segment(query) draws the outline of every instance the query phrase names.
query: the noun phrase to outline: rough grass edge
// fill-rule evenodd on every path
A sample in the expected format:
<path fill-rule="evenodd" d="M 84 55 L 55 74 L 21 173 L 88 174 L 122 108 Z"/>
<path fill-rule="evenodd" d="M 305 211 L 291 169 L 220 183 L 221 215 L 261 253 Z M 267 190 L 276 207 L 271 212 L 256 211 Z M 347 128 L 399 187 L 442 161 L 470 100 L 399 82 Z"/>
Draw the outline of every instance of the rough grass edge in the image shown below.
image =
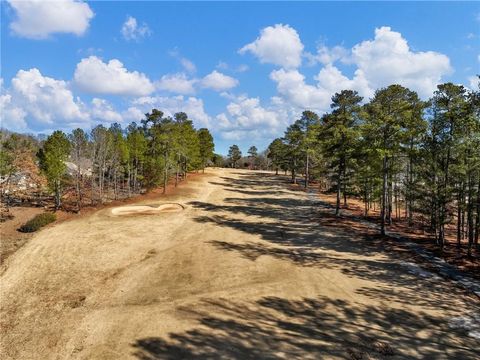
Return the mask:
<path fill-rule="evenodd" d="M 45 213 L 39 214 L 32 218 L 19 228 L 20 233 L 21 232 L 28 233 L 34 232 L 47 225 L 50 223 L 54 222 L 56 219 L 56 215 L 53 213 L 47 212 Z"/>

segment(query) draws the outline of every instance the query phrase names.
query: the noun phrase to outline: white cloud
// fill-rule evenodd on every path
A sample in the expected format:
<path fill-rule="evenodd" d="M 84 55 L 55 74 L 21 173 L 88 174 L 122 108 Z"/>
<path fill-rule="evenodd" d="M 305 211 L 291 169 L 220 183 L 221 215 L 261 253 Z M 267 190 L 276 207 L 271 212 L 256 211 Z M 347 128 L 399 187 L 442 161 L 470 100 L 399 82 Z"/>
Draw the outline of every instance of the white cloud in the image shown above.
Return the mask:
<path fill-rule="evenodd" d="M 10 88 L 2 91 L 0 98 L 1 125 L 13 131 L 49 131 L 57 129 L 70 130 L 77 127 L 86 128 L 98 123 L 107 123 L 118 122 L 123 123 L 124 115 L 133 115 L 127 111 L 122 114 L 113 108 L 115 107 L 105 99 L 93 98 L 89 104 L 85 104 L 77 97 L 72 94 L 67 82 L 48 77 L 42 75 L 39 70 L 34 68 L 27 71 L 21 69 L 12 80 Z"/>
<path fill-rule="evenodd" d="M 368 82 L 365 78 L 361 70 L 357 70 L 352 80 L 342 74 L 340 70 L 333 65 L 329 64 L 321 69 L 319 73 L 315 76 L 316 84 L 312 85 L 306 83 L 305 76 L 297 70 L 288 70 L 282 69 L 274 71 L 270 74 L 271 79 L 276 82 L 278 92 L 287 103 L 291 105 L 299 111 L 303 109 L 308 109 L 319 112 L 324 112 L 329 110 L 332 95 L 342 90 L 346 89 L 357 90 L 361 96 L 367 98 L 373 95 L 373 90 L 368 86 Z"/>
<path fill-rule="evenodd" d="M 324 65 L 331 64 L 339 60 L 343 60 L 347 58 L 348 54 L 348 50 L 343 47 L 338 45 L 331 48 L 329 48 L 325 45 L 321 45 L 317 47 L 317 53 L 315 54 L 306 53 L 305 55 L 309 61 L 309 65 L 314 65 L 319 62 Z"/>
<path fill-rule="evenodd" d="M 373 96 L 374 90 L 369 85 L 369 83 L 361 69 L 356 70 L 352 79 L 350 79 L 344 75 L 342 73 L 339 69 L 331 64 L 328 64 L 320 70 L 319 74 L 314 78 L 318 81 L 317 87 L 323 89 L 332 95 L 343 90 L 354 90 L 358 91 L 360 95 L 366 98 Z"/>
<path fill-rule="evenodd" d="M 288 25 L 276 24 L 277 25 L 267 27 L 261 30 L 260 36 L 253 42 L 244 46 L 238 52 L 242 54 L 249 51 L 259 58 L 261 63 L 269 63 L 281 66 L 287 68 L 295 68 L 300 66 L 303 49 L 304 47 L 296 30 Z"/>
<path fill-rule="evenodd" d="M 236 87 L 238 84 L 238 80 L 234 78 L 214 70 L 214 71 L 207 75 L 201 80 L 201 84 L 203 87 L 212 89 L 216 91 L 222 91 L 230 89 Z"/>
<path fill-rule="evenodd" d="M 178 73 L 176 74 L 169 74 L 162 76 L 156 85 L 158 89 L 168 91 L 173 93 L 182 94 L 191 94 L 195 93 L 194 84 L 198 81 L 195 79 L 188 79 L 184 73 Z"/>
<path fill-rule="evenodd" d="M 66 121 L 71 120 L 87 119 L 89 117 L 81 110 L 82 104 L 78 99 L 74 99 L 72 92 L 68 89 L 66 81 L 58 80 L 48 77 L 42 75 L 38 69 L 34 68 L 27 71 L 20 70 L 12 80 L 12 88 L 16 97 L 20 98 L 25 110 L 36 119 L 45 123 L 53 123 L 54 120 L 63 119 Z"/>
<path fill-rule="evenodd" d="M 216 68 L 223 70 L 227 70 L 229 69 L 229 65 L 225 62 L 223 61 L 219 61 L 217 65 L 216 64 Z"/>
<path fill-rule="evenodd" d="M 392 31 L 390 27 L 383 27 L 375 29 L 375 39 L 364 41 L 352 48 L 352 62 L 363 72 L 365 77 L 368 81 L 370 87 L 375 89 L 387 86 L 396 83 L 407 87 L 418 92 L 421 97 L 429 97 L 441 81 L 442 76 L 448 74 L 452 71 L 449 59 L 446 55 L 431 51 L 423 52 L 415 52 L 411 50 L 407 42 L 399 32 Z"/>
<path fill-rule="evenodd" d="M 242 64 L 238 66 L 235 70 L 235 71 L 240 73 L 245 72 L 249 70 L 249 66 L 245 64 Z"/>
<path fill-rule="evenodd" d="M 68 0 L 45 1 L 41 0 L 7 0 L 16 13 L 16 18 L 10 25 L 11 30 L 16 34 L 23 37 L 34 39 L 43 39 L 47 38 L 54 33 L 72 33 L 78 36 L 83 35 L 88 28 L 90 20 L 95 16 L 88 4 L 82 1 Z"/>
<path fill-rule="evenodd" d="M 147 36 L 151 35 L 151 31 L 148 26 L 144 23 L 139 26 L 135 17 L 130 16 L 129 15 L 123 24 L 121 29 L 121 33 L 125 40 L 130 41 L 128 40 L 133 40 L 137 41 Z"/>
<path fill-rule="evenodd" d="M 91 56 L 81 60 L 76 67 L 74 77 L 75 83 L 78 87 L 87 92 L 101 94 L 126 95 L 133 95 L 140 96 L 150 94 L 155 88 L 145 74 L 136 71 L 130 72 L 126 69 L 120 61 L 116 59 L 112 59 L 108 63 L 104 63 L 101 59 L 95 56 Z"/>
<path fill-rule="evenodd" d="M 196 67 L 194 63 L 188 59 L 183 57 L 179 59 L 181 64 L 187 72 L 192 73 L 193 73 L 196 71 Z"/>
<path fill-rule="evenodd" d="M 113 109 L 112 105 L 103 99 L 97 98 L 93 98 L 91 102 L 92 106 L 90 112 L 92 118 L 97 120 L 109 122 L 122 122 L 123 118 L 118 112 Z"/>
<path fill-rule="evenodd" d="M 126 110 L 122 112 L 122 118 L 126 121 L 133 121 L 138 123 L 145 117 L 143 112 L 138 108 L 134 106 L 130 106 Z"/>
<path fill-rule="evenodd" d="M 27 114 L 22 108 L 17 107 L 12 104 L 12 96 L 9 94 L 2 94 L 0 97 L 0 128 L 6 128 L 13 131 L 25 131 L 28 127 L 25 118 Z"/>
<path fill-rule="evenodd" d="M 156 108 L 164 112 L 168 116 L 173 116 L 174 113 L 179 112 L 185 112 L 197 127 L 204 127 L 209 126 L 210 121 L 210 117 L 205 111 L 203 101 L 202 99 L 194 97 L 185 97 L 181 95 L 170 97 L 153 96 L 136 98 L 132 103 L 133 107 L 128 110 L 133 114 L 141 112 L 144 113 L 151 111 L 152 108 Z"/>
<path fill-rule="evenodd" d="M 68 128 L 74 126 L 85 126 L 89 121 L 90 117 L 83 104 L 79 99 L 74 97 L 66 82 L 48 77 L 42 75 L 38 69 L 34 68 L 27 71 L 21 69 L 12 80 L 10 89 L 4 92 L 1 99 L 2 115 L 2 125 L 13 130 L 39 129 Z"/>
<path fill-rule="evenodd" d="M 196 67 L 194 63 L 190 60 L 184 57 L 183 58 L 177 48 L 173 50 L 169 51 L 169 55 L 178 60 L 186 72 L 191 73 L 195 73 L 196 71 Z"/>
<path fill-rule="evenodd" d="M 344 89 L 356 90 L 366 100 L 373 96 L 375 90 L 392 84 L 400 84 L 418 92 L 421 97 L 425 98 L 430 97 L 444 75 L 448 74 L 451 70 L 449 58 L 442 54 L 431 51 L 423 52 L 415 52 L 410 49 L 407 42 L 400 33 L 392 31 L 389 27 L 383 27 L 375 30 L 375 38 L 358 44 L 350 50 L 337 46 L 330 49 L 324 46 L 318 47 L 316 55 L 306 54 L 312 64 L 320 61 L 324 65 L 315 77 L 316 84 L 307 84 L 304 75 L 295 69 L 280 69 L 271 72 L 270 77 L 276 84 L 278 93 L 285 102 L 298 109 L 310 109 L 320 112 L 328 111 L 333 94 Z M 339 60 L 357 67 L 350 79 L 342 73 L 333 63 Z"/>
<path fill-rule="evenodd" d="M 245 72 L 249 70 L 249 66 L 245 64 L 241 64 L 235 67 L 233 67 L 229 66 L 226 62 L 220 61 L 216 66 L 217 69 L 224 70 L 229 70 L 233 71 L 237 73 L 241 73 Z"/>
<path fill-rule="evenodd" d="M 469 88 L 472 90 L 479 90 L 480 86 L 479 83 L 480 81 L 478 76 L 471 76 L 468 78 L 469 84 Z"/>
<path fill-rule="evenodd" d="M 214 130 L 219 132 L 222 137 L 227 140 L 258 139 L 264 139 L 276 136 L 283 131 L 288 122 L 288 116 L 285 110 L 272 103 L 269 107 L 262 106 L 259 98 L 250 98 L 246 96 L 230 97 L 233 100 L 227 105 L 226 112 L 220 113 L 215 117 Z"/>
<path fill-rule="evenodd" d="M 289 70 L 281 69 L 273 71 L 270 75 L 270 78 L 277 83 L 277 90 L 281 96 L 285 98 L 287 102 L 291 103 L 293 106 L 306 109 L 325 110 L 329 107 L 331 94 L 324 89 L 311 85 L 305 83 L 305 77 L 297 70 Z"/>

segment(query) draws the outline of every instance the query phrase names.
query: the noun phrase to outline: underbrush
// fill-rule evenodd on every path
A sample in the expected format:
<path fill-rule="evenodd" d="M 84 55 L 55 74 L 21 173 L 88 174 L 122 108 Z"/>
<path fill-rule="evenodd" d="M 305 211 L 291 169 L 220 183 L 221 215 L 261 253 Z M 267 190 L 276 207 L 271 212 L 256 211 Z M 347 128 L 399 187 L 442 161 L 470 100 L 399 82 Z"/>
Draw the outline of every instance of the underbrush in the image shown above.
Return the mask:
<path fill-rule="evenodd" d="M 28 221 L 23 225 L 19 228 L 19 231 L 26 233 L 34 232 L 38 230 L 42 227 L 56 220 L 56 215 L 52 213 L 43 213 L 35 216 L 35 217 Z"/>

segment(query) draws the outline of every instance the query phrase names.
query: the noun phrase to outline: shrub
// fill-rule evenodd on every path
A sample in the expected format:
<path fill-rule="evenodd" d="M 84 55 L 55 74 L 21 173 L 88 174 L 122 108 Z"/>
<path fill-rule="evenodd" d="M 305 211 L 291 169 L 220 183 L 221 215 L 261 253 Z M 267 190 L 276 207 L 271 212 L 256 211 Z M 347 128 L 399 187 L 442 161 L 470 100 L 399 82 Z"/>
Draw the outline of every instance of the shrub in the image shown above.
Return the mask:
<path fill-rule="evenodd" d="M 33 218 L 20 227 L 19 231 L 27 233 L 32 232 L 34 232 L 38 230 L 42 227 L 56 220 L 56 215 L 52 213 L 43 213 L 38 215 L 37 215 Z"/>

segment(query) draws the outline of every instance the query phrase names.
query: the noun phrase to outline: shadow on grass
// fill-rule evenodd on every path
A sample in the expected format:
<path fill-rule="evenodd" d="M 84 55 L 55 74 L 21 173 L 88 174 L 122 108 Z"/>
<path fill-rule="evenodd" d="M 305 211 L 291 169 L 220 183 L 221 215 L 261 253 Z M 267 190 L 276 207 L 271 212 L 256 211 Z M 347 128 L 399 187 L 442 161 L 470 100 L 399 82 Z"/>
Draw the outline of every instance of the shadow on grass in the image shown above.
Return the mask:
<path fill-rule="evenodd" d="M 432 359 L 478 359 L 480 353 L 474 345 L 473 340 L 466 339 L 463 344 L 456 341 L 462 334 L 452 330 L 440 319 L 424 313 L 413 313 L 403 309 L 391 309 L 387 311 L 373 306 L 360 306 L 352 302 L 322 297 L 317 299 L 307 298 L 296 300 L 289 300 L 277 297 L 264 297 L 254 303 L 238 303 L 224 299 L 214 300 L 206 300 L 195 308 L 179 308 L 178 311 L 187 313 L 197 319 L 197 325 L 188 331 L 171 333 L 166 338 L 154 337 L 138 339 L 132 344 L 136 358 L 144 360 L 165 359 L 328 359 L 333 357 L 351 359 L 409 359 L 413 358 Z"/>
<path fill-rule="evenodd" d="M 398 261 L 398 253 L 385 251 L 385 245 L 381 239 L 374 237 L 363 229 L 338 226 L 329 206 L 286 190 L 286 179 L 258 173 L 250 174 L 241 173 L 239 179 L 224 177 L 217 185 L 239 196 L 226 198 L 223 205 L 196 201 L 188 204 L 201 211 L 195 220 L 201 223 L 210 223 L 258 236 L 258 241 L 237 241 L 229 238 L 210 241 L 211 245 L 221 252 L 234 253 L 249 261 L 255 261 L 261 256 L 268 256 L 300 266 L 338 270 L 350 277 L 370 281 L 372 285 L 359 288 L 356 294 L 376 300 L 371 302 L 379 305 L 363 305 L 357 302 L 323 297 L 291 300 L 277 297 L 265 297 L 253 302 L 238 302 L 225 299 L 205 300 L 194 308 L 178 308 L 178 312 L 186 312 L 197 321 L 195 326 L 183 332 L 174 332 L 165 337 L 138 338 L 133 345 L 135 357 L 142 360 L 165 359 L 323 359 L 335 358 L 358 359 L 478 359 L 480 355 L 477 344 L 462 331 L 450 329 L 444 316 L 434 316 L 421 311 L 417 306 L 423 306 L 455 312 L 454 300 L 461 290 L 449 288 L 447 292 L 442 284 L 433 278 L 419 279 Z"/>

